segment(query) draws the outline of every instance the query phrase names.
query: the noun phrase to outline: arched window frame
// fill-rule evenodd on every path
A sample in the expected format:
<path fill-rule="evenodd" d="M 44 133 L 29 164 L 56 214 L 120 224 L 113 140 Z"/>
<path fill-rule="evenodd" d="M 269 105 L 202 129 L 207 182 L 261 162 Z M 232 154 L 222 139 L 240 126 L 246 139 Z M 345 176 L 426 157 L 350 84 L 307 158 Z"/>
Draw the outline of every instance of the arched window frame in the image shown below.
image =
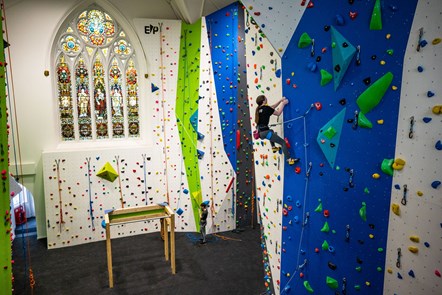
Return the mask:
<path fill-rule="evenodd" d="M 55 90 L 56 104 L 58 111 L 59 121 L 59 135 L 62 142 L 100 142 L 100 144 L 106 141 L 114 142 L 129 139 L 137 140 L 141 139 L 142 129 L 140 118 L 142 117 L 141 104 L 142 90 L 140 86 L 140 79 L 142 70 L 138 58 L 138 53 L 142 56 L 143 52 L 138 39 L 134 33 L 132 28 L 124 20 L 125 26 L 124 30 L 120 25 L 115 9 L 109 6 L 105 9 L 94 3 L 88 7 L 78 8 L 67 16 L 64 21 L 59 27 L 58 32 L 54 39 L 52 54 L 53 58 L 53 66 L 55 70 Z M 122 80 L 121 90 L 123 101 L 124 127 L 124 136 L 117 136 L 113 134 L 111 116 L 108 116 L 107 124 L 108 136 L 101 138 L 97 135 L 96 122 L 93 105 L 94 101 L 94 89 L 93 64 L 97 55 L 101 57 L 103 68 L 106 96 L 106 102 L 108 114 L 112 113 L 112 109 L 110 93 L 110 77 L 109 72 L 113 58 L 117 58 Z M 95 9 L 98 10 L 110 16 L 115 26 L 115 31 L 113 39 L 110 43 L 93 47 L 89 45 L 82 39 L 77 27 L 78 16 L 85 11 L 90 11 Z M 82 56 L 85 62 L 88 73 L 89 95 L 89 104 L 91 107 L 91 124 L 92 128 L 91 133 L 91 138 L 81 138 L 79 130 L 78 111 L 75 73 L 78 61 Z M 60 106 L 58 88 L 58 78 L 57 71 L 58 65 L 62 56 L 70 72 L 71 98 L 74 132 L 72 138 L 63 138 L 61 129 L 63 124 L 60 114 Z M 129 61 L 131 61 L 135 67 L 137 75 L 136 78 L 137 107 L 131 109 L 137 109 L 137 117 L 132 116 L 131 122 L 137 122 L 129 127 L 128 120 L 128 99 L 126 74 L 129 66 Z M 73 35 L 77 39 L 75 42 L 80 48 L 78 52 L 67 52 L 62 49 L 60 41 L 68 35 Z M 121 40 L 125 40 L 131 50 L 128 54 L 120 55 L 114 52 L 114 48 Z M 139 130 L 135 135 L 131 130 Z M 107 55 L 102 52 L 103 49 L 107 50 Z M 70 27 L 72 32 L 66 31 Z M 96 1 L 105 3 L 106 5 L 106 1 Z M 120 35 L 123 31 L 124 35 Z M 132 127 L 136 124 L 136 128 Z"/>

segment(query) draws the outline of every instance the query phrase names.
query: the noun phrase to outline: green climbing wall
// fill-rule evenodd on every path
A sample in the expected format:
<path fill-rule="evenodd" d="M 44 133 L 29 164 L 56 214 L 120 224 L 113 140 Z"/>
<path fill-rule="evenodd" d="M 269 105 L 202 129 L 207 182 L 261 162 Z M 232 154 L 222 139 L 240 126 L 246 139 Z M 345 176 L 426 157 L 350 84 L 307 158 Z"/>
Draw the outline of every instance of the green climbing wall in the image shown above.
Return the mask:
<path fill-rule="evenodd" d="M 7 125 L 6 104 L 5 79 L 5 68 L 3 65 L 5 64 L 4 53 L 4 46 L 3 42 L 0 42 L 0 93 L 1 102 L 0 103 L 0 167 L 2 179 L 2 188 L 0 200 L 0 211 L 3 216 L 3 222 L 0 222 L 0 263 L 1 267 L 0 276 L 0 286 L 1 294 L 11 294 L 12 290 L 11 249 L 10 230 L 11 226 L 10 221 L 11 214 L 10 209 L 9 182 L 8 155 L 8 144 Z M 2 31 L 2 25 L 0 21 L 0 31 Z"/>
<path fill-rule="evenodd" d="M 200 53 L 201 33 L 201 19 L 199 21 L 191 25 L 183 23 L 181 30 L 180 55 L 178 78 L 176 108 L 177 123 L 187 177 L 194 216 L 197 231 L 199 231 L 199 206 L 202 201 L 200 177 L 197 152 L 197 133 L 192 125 L 191 120 L 192 115 L 198 111 L 199 89 Z"/>

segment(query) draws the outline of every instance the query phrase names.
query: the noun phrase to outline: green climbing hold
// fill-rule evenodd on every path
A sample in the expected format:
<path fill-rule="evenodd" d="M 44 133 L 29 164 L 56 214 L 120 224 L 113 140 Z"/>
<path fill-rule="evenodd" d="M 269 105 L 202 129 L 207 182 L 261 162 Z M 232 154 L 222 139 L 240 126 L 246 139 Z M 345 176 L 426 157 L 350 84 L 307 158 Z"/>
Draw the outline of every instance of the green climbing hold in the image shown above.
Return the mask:
<path fill-rule="evenodd" d="M 312 44 L 312 40 L 309 35 L 305 32 L 300 36 L 300 38 L 298 42 L 298 48 L 304 48 Z"/>
<path fill-rule="evenodd" d="M 361 286 L 359 285 L 355 285 L 354 288 L 359 291 L 361 288 Z"/>
<path fill-rule="evenodd" d="M 376 81 L 361 94 L 358 98 L 356 102 L 360 109 L 362 113 L 366 114 L 379 104 L 379 103 L 387 90 L 393 79 L 393 75 L 391 72 L 387 72 L 387 73 Z"/>
<path fill-rule="evenodd" d="M 322 232 L 326 232 L 327 234 L 330 230 L 328 222 L 325 222 L 325 223 L 322 228 L 321 231 Z"/>
<path fill-rule="evenodd" d="M 361 266 L 357 266 L 355 269 L 356 271 L 361 272 L 362 268 Z"/>
<path fill-rule="evenodd" d="M 310 285 L 308 281 L 304 281 L 304 286 L 309 293 L 313 293 L 314 291 Z"/>
<path fill-rule="evenodd" d="M 338 284 L 337 280 L 331 277 L 327 276 L 326 279 L 326 283 L 328 287 L 332 289 L 336 289 L 338 288 Z"/>
<path fill-rule="evenodd" d="M 382 162 L 381 166 L 381 170 L 386 174 L 392 176 L 393 176 L 393 170 L 392 166 L 394 162 L 394 159 L 384 159 Z"/>
<path fill-rule="evenodd" d="M 368 220 L 366 218 L 366 203 L 364 202 L 362 202 L 362 206 L 359 211 L 359 214 L 362 220 L 364 221 Z"/>
<path fill-rule="evenodd" d="M 393 49 L 390 49 L 386 50 L 387 54 L 389 54 L 391 57 L 393 55 L 394 51 Z"/>
<path fill-rule="evenodd" d="M 329 249 L 329 245 L 327 241 L 325 239 L 324 242 L 322 244 L 322 249 L 326 251 L 327 250 Z"/>
<path fill-rule="evenodd" d="M 384 250 L 382 247 L 380 247 L 376 250 L 378 250 L 378 252 L 382 253 Z"/>
<path fill-rule="evenodd" d="M 314 211 L 317 212 L 322 212 L 323 209 L 321 200 L 319 199 L 320 204 L 319 202 L 319 204 Z"/>
<path fill-rule="evenodd" d="M 365 194 L 369 194 L 370 192 L 368 188 L 366 188 L 368 187 L 364 188 L 364 192 Z"/>
<path fill-rule="evenodd" d="M 372 128 L 373 126 L 370 120 L 365 116 L 363 112 L 360 112 L 358 115 L 358 126 L 365 128 Z"/>
<path fill-rule="evenodd" d="M 383 268 L 382 270 L 382 267 L 377 267 L 377 271 L 380 272 L 382 272 Z"/>
<path fill-rule="evenodd" d="M 323 69 L 320 70 L 321 76 L 321 83 L 320 81 L 321 86 L 324 86 L 328 84 L 332 79 L 333 78 L 331 74 L 327 71 Z"/>
<path fill-rule="evenodd" d="M 376 0 L 374 6 L 370 23 L 370 30 L 382 30 L 382 26 L 381 9 L 380 0 Z"/>
<path fill-rule="evenodd" d="M 337 132 L 335 128 L 333 126 L 329 126 L 323 133 L 325 137 L 326 136 L 328 139 L 332 139 L 335 136 Z"/>

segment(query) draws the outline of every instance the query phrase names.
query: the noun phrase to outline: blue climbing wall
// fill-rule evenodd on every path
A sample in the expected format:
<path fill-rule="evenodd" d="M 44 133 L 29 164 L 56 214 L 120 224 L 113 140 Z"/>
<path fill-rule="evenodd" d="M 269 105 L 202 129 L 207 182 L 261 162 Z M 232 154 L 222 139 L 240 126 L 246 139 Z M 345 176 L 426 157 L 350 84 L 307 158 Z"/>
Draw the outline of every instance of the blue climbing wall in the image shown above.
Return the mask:
<path fill-rule="evenodd" d="M 371 0 L 345 1 L 314 1 L 314 5 L 306 10 L 282 58 L 283 93 L 291 101 L 284 112 L 285 120 L 302 117 L 285 124 L 284 131 L 291 143 L 291 153 L 302 159 L 298 167 L 285 166 L 285 172 L 281 275 L 281 294 L 309 294 L 308 287 L 316 294 L 333 294 L 337 291 L 348 294 L 359 290 L 358 294 L 382 294 L 392 178 L 381 171 L 381 161 L 394 158 L 397 123 L 404 53 L 417 0 L 402 2 L 398 0 L 380 0 L 382 30 L 370 30 L 370 22 L 375 1 Z M 353 120 L 355 111 L 360 111 L 355 99 L 388 71 L 393 74 L 392 82 L 379 104 L 365 116 L 374 124 L 372 128 L 355 128 Z M 345 73 L 335 71 L 336 59 L 341 59 L 341 71 L 345 68 L 344 61 L 351 53 L 343 53 L 333 61 L 331 36 L 333 29 L 335 37 L 340 34 L 348 42 L 343 48 L 360 47 L 360 66 L 356 64 L 357 52 L 352 58 Z M 321 87 L 321 68 L 341 80 L 335 91 L 334 80 Z M 311 45 L 298 49 L 298 42 L 304 31 L 314 40 L 314 53 Z M 327 276 L 336 280 L 337 284 L 326 285 Z M 342 111 L 344 115 L 342 129 L 337 122 Z M 329 226 L 329 233 L 322 230 L 326 222 Z M 366 221 L 359 215 L 366 209 Z M 335 49 L 342 48 L 343 44 L 336 44 Z M 344 42 L 340 38 L 335 38 L 337 43 Z M 313 108 L 302 118 L 312 104 Z M 328 129 L 331 120 L 334 128 Z M 377 173 L 379 178 L 372 177 Z M 311 167 L 307 177 L 310 162 Z"/>
<path fill-rule="evenodd" d="M 238 61 L 237 57 L 238 15 L 238 4 L 234 3 L 206 17 L 207 28 L 212 59 L 212 66 L 219 109 L 224 144 L 226 152 L 233 167 L 236 171 L 236 133 L 237 105 L 238 85 Z"/>

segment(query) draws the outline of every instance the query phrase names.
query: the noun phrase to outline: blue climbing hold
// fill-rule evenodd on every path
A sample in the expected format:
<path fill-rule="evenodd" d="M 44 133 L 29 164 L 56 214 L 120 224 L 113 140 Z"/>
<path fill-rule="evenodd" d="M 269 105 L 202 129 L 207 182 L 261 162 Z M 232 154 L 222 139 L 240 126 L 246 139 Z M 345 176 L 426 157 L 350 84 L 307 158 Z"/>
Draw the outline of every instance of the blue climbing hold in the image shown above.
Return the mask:
<path fill-rule="evenodd" d="M 317 66 L 316 62 L 312 62 L 308 63 L 307 67 L 311 72 L 315 72 L 317 68 Z"/>
<path fill-rule="evenodd" d="M 299 217 L 298 216 L 294 216 L 294 218 L 293 219 L 295 223 L 298 223 L 299 221 Z"/>
<path fill-rule="evenodd" d="M 442 144 L 441 140 L 438 140 L 436 143 L 435 148 L 438 150 L 442 150 Z"/>
<path fill-rule="evenodd" d="M 415 278 L 415 275 L 413 270 L 410 270 L 408 273 L 409 276 Z"/>
<path fill-rule="evenodd" d="M 281 69 L 279 69 L 275 71 L 275 74 L 277 78 L 280 78 L 281 76 Z"/>
<path fill-rule="evenodd" d="M 427 242 L 424 243 L 425 247 L 429 248 L 430 246 L 431 245 Z"/>
<path fill-rule="evenodd" d="M 395 187 L 394 185 L 395 189 L 400 190 L 400 185 L 399 184 L 395 184 Z"/>
<path fill-rule="evenodd" d="M 290 201 L 291 203 L 292 199 L 292 197 L 293 196 L 289 195 L 286 197 L 287 201 Z"/>
<path fill-rule="evenodd" d="M 102 220 L 101 224 L 102 228 L 106 229 L 104 228 L 106 228 L 106 224 L 105 220 Z"/>
<path fill-rule="evenodd" d="M 417 70 L 419 71 L 417 72 L 423 72 L 423 70 L 424 70 L 422 66 L 418 66 Z"/>
<path fill-rule="evenodd" d="M 400 279 L 404 279 L 403 278 L 400 273 L 397 273 L 397 277 Z"/>
<path fill-rule="evenodd" d="M 440 186 L 441 182 L 442 181 L 433 181 L 431 185 L 432 187 L 432 188 L 436 189 Z"/>
<path fill-rule="evenodd" d="M 297 205 L 295 206 L 299 208 L 300 206 L 301 208 L 301 203 L 298 199 L 295 204 Z"/>
<path fill-rule="evenodd" d="M 419 44 L 421 48 L 425 47 L 428 43 L 426 40 L 422 40 Z"/>
<path fill-rule="evenodd" d="M 434 92 L 430 91 L 427 92 L 427 97 L 429 97 L 429 98 L 434 96 L 435 95 Z"/>
<path fill-rule="evenodd" d="M 188 189 L 184 189 L 183 192 L 184 194 L 188 194 L 189 192 L 189 190 Z"/>
<path fill-rule="evenodd" d="M 342 15 L 338 14 L 335 17 L 335 21 L 338 26 L 342 26 L 345 25 L 345 21 Z"/>
<path fill-rule="evenodd" d="M 423 119 L 424 123 L 428 123 L 433 119 L 429 117 L 428 117 L 424 117 Z"/>

